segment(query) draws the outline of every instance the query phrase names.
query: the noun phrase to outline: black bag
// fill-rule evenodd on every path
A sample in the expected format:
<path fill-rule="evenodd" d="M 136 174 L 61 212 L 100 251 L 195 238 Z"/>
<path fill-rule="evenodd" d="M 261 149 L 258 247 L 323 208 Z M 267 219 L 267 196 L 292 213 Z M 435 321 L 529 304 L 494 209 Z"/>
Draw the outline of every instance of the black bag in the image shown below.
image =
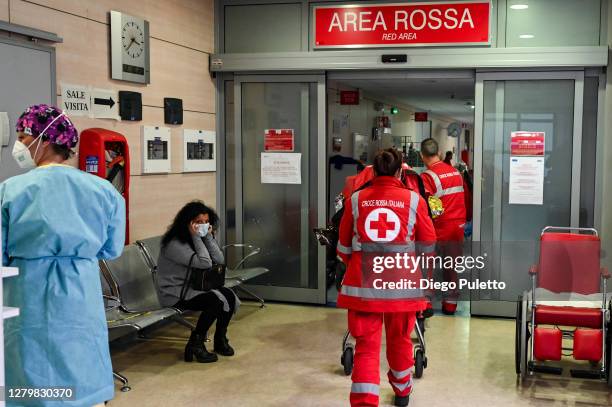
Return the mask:
<path fill-rule="evenodd" d="M 181 298 L 183 300 L 189 286 L 192 290 L 203 291 L 208 291 L 223 287 L 225 282 L 226 266 L 222 264 L 213 264 L 211 268 L 206 269 L 196 268 L 192 266 L 195 257 L 198 253 L 194 253 L 191 257 L 183 286 L 181 292 Z"/>

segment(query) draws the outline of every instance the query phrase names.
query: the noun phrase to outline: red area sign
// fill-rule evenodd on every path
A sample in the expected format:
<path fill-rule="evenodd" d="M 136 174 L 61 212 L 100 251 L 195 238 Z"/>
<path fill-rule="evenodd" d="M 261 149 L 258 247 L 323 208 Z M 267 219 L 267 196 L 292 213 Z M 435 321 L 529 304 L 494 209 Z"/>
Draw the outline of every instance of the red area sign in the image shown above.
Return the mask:
<path fill-rule="evenodd" d="M 490 0 L 474 0 L 463 2 L 444 2 L 376 4 L 360 6 L 354 5 L 340 6 L 334 5 L 314 7 L 314 29 L 315 33 L 314 48 L 344 48 L 413 46 L 490 45 L 491 5 Z"/>
<path fill-rule="evenodd" d="M 293 129 L 265 129 L 264 147 L 264 151 L 269 152 L 289 152 L 294 151 L 294 133 Z"/>
<path fill-rule="evenodd" d="M 341 105 L 359 105 L 359 91 L 341 91 L 340 94 L 340 101 Z"/>
<path fill-rule="evenodd" d="M 511 156 L 544 156 L 545 152 L 545 132 L 528 132 L 519 131 L 511 133 Z"/>
<path fill-rule="evenodd" d="M 415 112 L 414 115 L 414 120 L 417 122 L 424 122 L 428 121 L 428 112 Z"/>

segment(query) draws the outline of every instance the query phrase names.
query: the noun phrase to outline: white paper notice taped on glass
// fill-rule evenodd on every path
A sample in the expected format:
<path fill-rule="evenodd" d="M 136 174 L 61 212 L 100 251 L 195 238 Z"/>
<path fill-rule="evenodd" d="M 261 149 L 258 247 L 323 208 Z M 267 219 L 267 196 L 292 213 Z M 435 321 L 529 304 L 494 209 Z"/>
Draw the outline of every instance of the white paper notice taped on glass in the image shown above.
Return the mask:
<path fill-rule="evenodd" d="M 278 184 L 301 184 L 301 153 L 261 153 L 261 183 Z"/>
<path fill-rule="evenodd" d="M 511 156 L 510 161 L 509 198 L 509 204 L 520 204 L 543 205 L 544 175 L 544 157 L 531 157 Z"/>

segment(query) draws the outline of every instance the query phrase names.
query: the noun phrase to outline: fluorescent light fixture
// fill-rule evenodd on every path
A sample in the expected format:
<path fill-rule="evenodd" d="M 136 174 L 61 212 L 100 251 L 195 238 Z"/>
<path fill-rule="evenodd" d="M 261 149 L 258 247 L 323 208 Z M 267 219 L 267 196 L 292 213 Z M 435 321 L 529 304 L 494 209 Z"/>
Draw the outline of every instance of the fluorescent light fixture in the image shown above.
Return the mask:
<path fill-rule="evenodd" d="M 526 4 L 513 4 L 515 5 L 511 5 L 510 8 L 516 10 L 524 10 L 528 8 L 528 5 Z"/>
<path fill-rule="evenodd" d="M 534 38 L 534 35 L 530 34 L 523 34 L 519 35 L 519 38 L 524 39 L 530 39 Z"/>

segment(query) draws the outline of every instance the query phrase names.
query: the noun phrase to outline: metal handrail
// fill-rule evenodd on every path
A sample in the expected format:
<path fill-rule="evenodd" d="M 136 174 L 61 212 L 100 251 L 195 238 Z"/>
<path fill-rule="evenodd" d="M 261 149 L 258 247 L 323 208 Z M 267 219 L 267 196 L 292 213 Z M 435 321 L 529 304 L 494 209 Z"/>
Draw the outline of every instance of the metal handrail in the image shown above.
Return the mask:
<path fill-rule="evenodd" d="M 594 228 L 569 227 L 557 226 L 547 226 L 541 231 L 541 236 L 548 232 L 553 231 L 565 231 L 574 232 L 572 231 L 579 232 L 591 232 L 591 234 L 598 237 L 598 233 L 596 229 Z"/>

